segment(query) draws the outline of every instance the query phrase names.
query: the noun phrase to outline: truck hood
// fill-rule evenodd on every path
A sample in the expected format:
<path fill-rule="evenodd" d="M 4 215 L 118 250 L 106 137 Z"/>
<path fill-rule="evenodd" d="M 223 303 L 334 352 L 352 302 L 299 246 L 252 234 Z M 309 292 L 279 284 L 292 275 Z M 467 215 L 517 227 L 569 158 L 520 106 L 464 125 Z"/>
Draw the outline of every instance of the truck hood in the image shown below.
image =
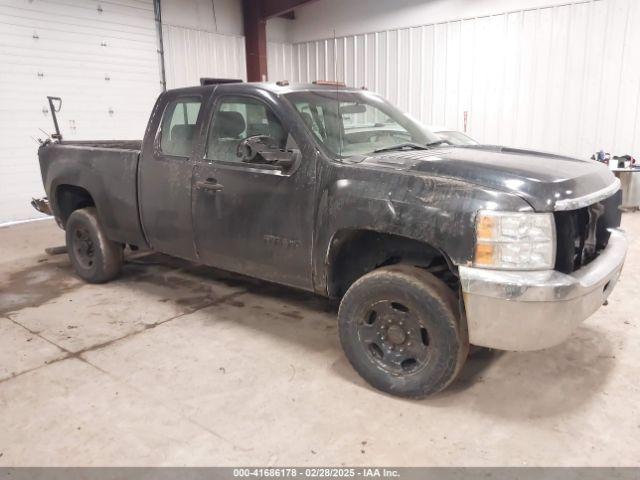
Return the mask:
<path fill-rule="evenodd" d="M 433 176 L 451 178 L 489 188 L 518 195 L 525 200 L 537 211 L 569 210 L 594 203 L 615 193 L 619 183 L 607 166 L 598 162 L 533 151 L 496 146 L 457 147 L 380 153 L 362 159 L 361 165 L 407 171 Z"/>

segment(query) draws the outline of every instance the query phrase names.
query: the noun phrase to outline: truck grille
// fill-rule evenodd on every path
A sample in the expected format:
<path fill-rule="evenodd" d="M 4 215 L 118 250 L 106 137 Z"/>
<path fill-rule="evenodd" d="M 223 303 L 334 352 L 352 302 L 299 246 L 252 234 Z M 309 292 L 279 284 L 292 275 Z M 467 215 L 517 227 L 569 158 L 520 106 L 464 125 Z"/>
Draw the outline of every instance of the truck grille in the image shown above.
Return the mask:
<path fill-rule="evenodd" d="M 557 248 L 555 269 L 564 273 L 571 273 L 588 264 L 606 247 L 610 236 L 608 229 L 619 227 L 621 222 L 621 213 L 620 208 L 622 196 L 622 191 L 620 190 L 612 196 L 602 201 L 581 209 L 570 211 L 554 212 L 557 236 Z"/>

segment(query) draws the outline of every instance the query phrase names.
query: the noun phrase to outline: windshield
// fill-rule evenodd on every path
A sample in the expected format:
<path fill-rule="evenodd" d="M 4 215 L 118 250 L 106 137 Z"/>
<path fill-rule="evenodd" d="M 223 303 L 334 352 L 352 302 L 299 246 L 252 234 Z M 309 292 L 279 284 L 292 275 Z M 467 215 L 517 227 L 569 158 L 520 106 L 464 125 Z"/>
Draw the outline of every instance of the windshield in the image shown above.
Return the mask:
<path fill-rule="evenodd" d="M 338 91 L 325 90 L 321 91 L 296 92 L 285 95 L 300 115 L 305 124 L 321 144 L 335 157 L 349 157 L 355 155 L 368 155 L 382 149 L 409 143 L 425 146 L 441 139 L 422 125 L 380 97 L 369 92 Z"/>

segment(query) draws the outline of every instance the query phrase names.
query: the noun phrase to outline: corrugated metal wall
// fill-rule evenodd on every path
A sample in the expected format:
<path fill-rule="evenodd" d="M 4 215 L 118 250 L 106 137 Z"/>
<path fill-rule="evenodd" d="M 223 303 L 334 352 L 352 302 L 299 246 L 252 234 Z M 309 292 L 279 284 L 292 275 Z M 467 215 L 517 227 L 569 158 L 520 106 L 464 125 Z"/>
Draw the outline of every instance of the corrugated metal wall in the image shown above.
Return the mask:
<path fill-rule="evenodd" d="M 285 43 L 274 41 L 268 41 L 267 48 L 267 69 L 270 82 L 285 79 L 292 81 L 300 81 L 301 77 L 300 70 L 301 62 L 298 62 L 297 52 L 300 51 L 299 46 L 289 43 Z M 308 76 L 304 79 L 311 80 L 317 79 Z M 317 43 L 323 44 L 323 42 L 311 42 L 315 45 Z M 294 57 L 294 50 L 296 53 Z"/>
<path fill-rule="evenodd" d="M 616 153 L 634 153 L 640 157 L 640 53 L 640 0 L 592 0 L 551 7 L 509 12 L 488 16 L 297 44 L 269 43 L 269 76 L 271 80 L 285 78 L 295 82 L 305 82 L 317 79 L 340 79 L 352 86 L 365 86 L 380 93 L 424 122 L 464 129 L 464 112 L 468 112 L 467 132 L 484 142 L 536 148 L 587 157 L 600 148 Z"/>
<path fill-rule="evenodd" d="M 141 138 L 156 96 L 161 91 L 153 0 L 60 0 L 0 0 L 0 224 L 41 216 L 29 206 L 30 197 L 44 195 L 38 162 L 36 137 L 45 137 L 41 129 L 52 133 L 53 127 L 46 95 L 62 96 L 63 103 L 59 124 L 66 139 Z"/>
<path fill-rule="evenodd" d="M 164 24 L 163 29 L 163 35 L 167 88 L 176 88 L 180 87 L 198 85 L 201 77 L 213 77 L 246 79 L 245 45 L 243 36 L 228 35 Z"/>

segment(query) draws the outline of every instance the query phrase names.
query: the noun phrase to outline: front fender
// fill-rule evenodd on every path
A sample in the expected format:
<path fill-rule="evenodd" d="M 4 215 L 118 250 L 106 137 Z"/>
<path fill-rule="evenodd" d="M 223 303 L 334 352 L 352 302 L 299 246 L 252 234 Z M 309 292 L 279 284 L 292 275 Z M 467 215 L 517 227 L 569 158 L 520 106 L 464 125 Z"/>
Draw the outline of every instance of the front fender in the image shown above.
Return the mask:
<path fill-rule="evenodd" d="M 442 252 L 456 265 L 467 265 L 472 261 L 475 242 L 475 217 L 478 210 L 487 209 L 514 211 L 532 210 L 530 205 L 515 195 L 486 188 L 448 178 L 420 176 L 403 172 L 391 172 L 346 166 L 339 169 L 335 179 L 328 182 L 321 193 L 318 213 L 316 246 L 314 258 L 314 283 L 318 291 L 326 291 L 329 257 L 332 241 L 338 233 L 345 230 L 367 230 L 400 236 L 425 243 Z"/>

